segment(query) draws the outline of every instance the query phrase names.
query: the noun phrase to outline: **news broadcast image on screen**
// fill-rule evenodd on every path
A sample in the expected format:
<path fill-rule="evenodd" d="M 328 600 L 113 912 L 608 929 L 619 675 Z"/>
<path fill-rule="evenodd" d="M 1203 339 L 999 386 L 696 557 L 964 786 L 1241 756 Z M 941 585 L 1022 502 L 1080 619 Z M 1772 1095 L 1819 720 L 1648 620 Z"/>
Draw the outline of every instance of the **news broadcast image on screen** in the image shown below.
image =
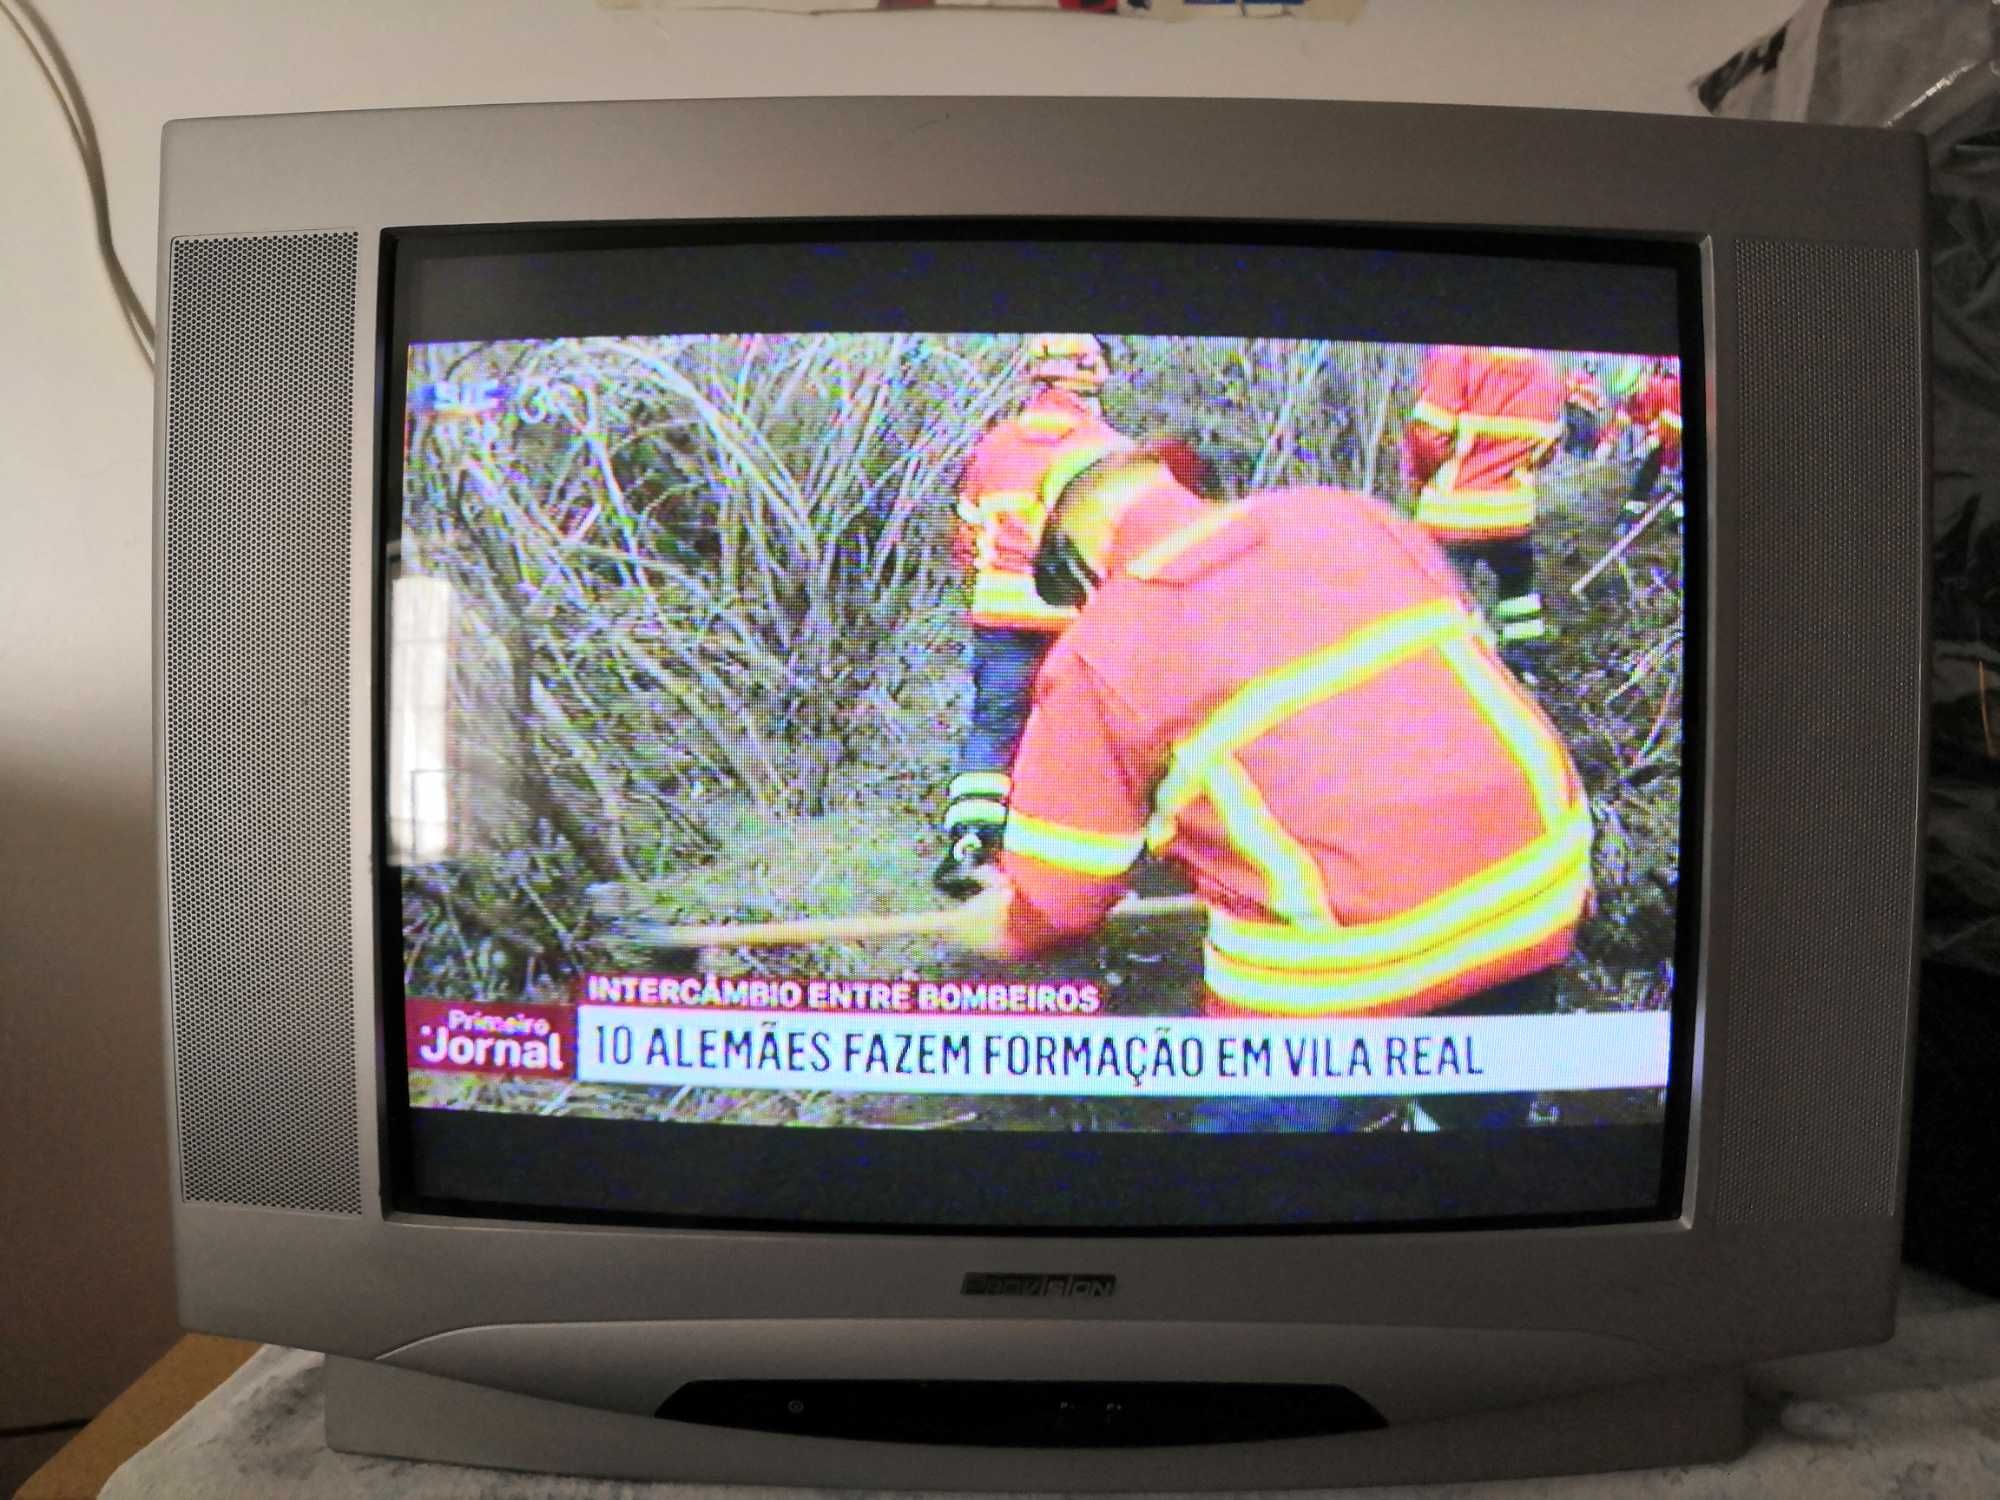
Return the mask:
<path fill-rule="evenodd" d="M 1684 584 L 1680 361 L 1654 353 L 1302 339 L 1125 335 L 1116 332 L 776 333 L 411 342 L 405 371 L 400 529 L 386 563 L 385 835 L 399 889 L 408 1100 L 414 1110 L 694 1124 L 955 1132 L 1412 1133 L 1657 1125 L 1666 1117 L 1681 896 Z"/>

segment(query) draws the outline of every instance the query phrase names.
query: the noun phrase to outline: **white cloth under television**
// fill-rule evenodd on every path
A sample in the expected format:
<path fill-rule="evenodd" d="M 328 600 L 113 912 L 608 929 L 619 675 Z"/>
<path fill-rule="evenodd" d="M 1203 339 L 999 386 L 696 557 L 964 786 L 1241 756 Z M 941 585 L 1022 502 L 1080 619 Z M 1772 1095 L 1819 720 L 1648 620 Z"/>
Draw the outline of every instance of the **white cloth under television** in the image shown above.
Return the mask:
<path fill-rule="evenodd" d="M 1815 1500 L 1940 1500 L 2000 1494 L 2000 1304 L 1923 1273 L 1905 1270 L 1896 1338 L 1883 1346 L 1774 1361 L 1752 1371 L 1756 1440 L 1748 1453 L 1731 1465 L 1487 1483 L 1389 1487 L 1350 1491 L 1358 1500 L 1668 1500 L 1759 1500 L 1803 1495 Z M 199 1496 L 215 1500 L 344 1500 L 375 1495 L 404 1500 L 682 1500 L 708 1494 L 733 1500 L 795 1500 L 806 1495 L 847 1496 L 851 1491 L 661 1484 L 562 1478 L 338 1454 L 324 1446 L 319 1355 L 267 1346 L 158 1439 L 123 1465 L 101 1491 L 106 1500 Z"/>

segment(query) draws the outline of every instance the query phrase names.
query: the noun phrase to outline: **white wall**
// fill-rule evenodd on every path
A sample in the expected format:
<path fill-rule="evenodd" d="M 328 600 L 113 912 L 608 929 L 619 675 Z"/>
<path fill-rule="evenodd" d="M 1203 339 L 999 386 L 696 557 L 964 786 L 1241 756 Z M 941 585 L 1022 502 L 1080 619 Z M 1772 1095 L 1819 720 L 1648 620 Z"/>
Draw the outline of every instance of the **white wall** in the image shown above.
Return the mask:
<path fill-rule="evenodd" d="M 150 378 L 127 343 L 92 253 L 86 194 L 61 120 L 10 30 L 0 29 L 0 571 L 0 1428 L 94 1411 L 171 1339 L 150 825 L 148 661 Z M 93 104 L 107 157 L 118 243 L 141 294 L 152 303 L 158 129 L 169 117 L 522 100 L 823 93 L 1204 94 L 1414 100 L 1685 112 L 1685 81 L 1782 17 L 1793 0 L 1372 0 L 1352 24 L 1220 23 L 1174 26 L 1076 16 L 928 13 L 793 18 L 749 14 L 675 15 L 579 0 L 184 0 L 158 6 L 42 0 Z"/>

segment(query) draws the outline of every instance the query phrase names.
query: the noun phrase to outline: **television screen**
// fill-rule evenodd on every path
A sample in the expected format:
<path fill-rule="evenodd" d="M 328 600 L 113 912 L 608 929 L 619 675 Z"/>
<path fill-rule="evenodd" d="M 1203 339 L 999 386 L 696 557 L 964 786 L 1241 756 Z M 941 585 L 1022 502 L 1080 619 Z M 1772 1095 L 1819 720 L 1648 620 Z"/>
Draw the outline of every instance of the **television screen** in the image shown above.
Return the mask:
<path fill-rule="evenodd" d="M 1668 246 L 1098 242 L 1078 233 L 1007 241 L 904 235 L 734 245 L 410 235 L 395 249 L 385 437 L 383 920 L 407 1050 L 397 1138 L 409 1202 L 574 1214 L 999 1227 L 1329 1225 L 1648 1216 L 1677 1193 L 1685 1045 L 1674 1024 L 1692 926 L 1686 810 L 1691 504 L 1684 478 L 1690 267 Z"/>

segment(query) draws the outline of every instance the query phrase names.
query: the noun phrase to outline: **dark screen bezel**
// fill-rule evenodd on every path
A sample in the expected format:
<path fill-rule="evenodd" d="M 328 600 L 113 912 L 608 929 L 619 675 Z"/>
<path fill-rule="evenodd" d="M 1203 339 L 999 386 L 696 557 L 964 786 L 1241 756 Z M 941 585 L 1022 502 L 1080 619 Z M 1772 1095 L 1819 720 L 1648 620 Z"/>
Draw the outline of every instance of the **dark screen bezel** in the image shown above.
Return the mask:
<path fill-rule="evenodd" d="M 1654 1199 L 1610 1209 L 1352 1220 L 1211 1217 L 1208 1222 L 995 1222 L 883 1210 L 829 1218 L 791 1207 L 760 1214 L 627 1209 L 609 1201 L 549 1203 L 424 1192 L 415 1181 L 416 1132 L 451 1111 L 412 1111 L 404 1055 L 399 872 L 380 857 L 387 848 L 385 799 L 373 799 L 374 891 L 382 1196 L 384 1212 L 671 1228 L 1008 1235 L 1330 1234 L 1557 1227 L 1656 1221 L 1680 1216 L 1687 1177 L 1700 931 L 1705 708 L 1708 575 L 1706 401 L 1684 401 L 1685 568 L 1683 753 L 1677 942 L 1671 1074 L 1664 1119 L 1655 1127 L 1559 1127 L 1563 1135 L 1620 1129 L 1645 1135 L 1644 1151 L 1658 1167 Z M 372 785 L 384 785 L 387 642 L 383 563 L 401 528 L 402 442 L 410 319 L 398 274 L 424 258 L 612 249 L 671 250 L 687 245 L 891 245 L 910 242 L 1101 242 L 1144 248 L 1196 244 L 1412 251 L 1526 261 L 1563 260 L 1662 267 L 1675 273 L 1683 391 L 1707 391 L 1705 245 L 1699 236 L 1605 236 L 1506 231 L 1138 220 L 756 221 L 701 223 L 434 227 L 384 230 L 381 241 L 377 354 L 373 612 Z M 829 1168 L 886 1150 L 919 1166 L 943 1138 L 835 1128 L 777 1131 L 764 1127 L 554 1119 L 526 1121 L 556 1139 L 570 1126 L 616 1126 L 632 1132 L 634 1154 L 659 1151 L 663 1131 L 715 1137 L 717 1169 L 747 1137 L 809 1136 Z M 1438 1159 L 1433 1137 L 1261 1137 L 1317 1144 L 1327 1158 L 1317 1168 L 1338 1172 L 1341 1150 L 1400 1151 L 1416 1168 Z M 1045 1167 L 1076 1137 L 1052 1132 L 966 1132 L 992 1158 L 1011 1153 Z M 1244 1137 L 1161 1134 L 1130 1137 L 1148 1143 L 1149 1172 L 1173 1171 L 1169 1158 L 1189 1158 L 1212 1146 L 1210 1161 L 1241 1147 Z M 1614 348 L 1601 342 L 1541 342 L 1536 347 Z M 1024 315 L 1016 332 L 1062 321 Z M 465 1114 L 465 1121 L 517 1121 L 517 1116 Z M 1121 332 L 1188 332 L 1183 328 L 1120 328 Z M 1480 1138 L 1486 1147 L 1505 1144 L 1511 1133 Z M 538 336 L 481 332 L 467 337 Z"/>

